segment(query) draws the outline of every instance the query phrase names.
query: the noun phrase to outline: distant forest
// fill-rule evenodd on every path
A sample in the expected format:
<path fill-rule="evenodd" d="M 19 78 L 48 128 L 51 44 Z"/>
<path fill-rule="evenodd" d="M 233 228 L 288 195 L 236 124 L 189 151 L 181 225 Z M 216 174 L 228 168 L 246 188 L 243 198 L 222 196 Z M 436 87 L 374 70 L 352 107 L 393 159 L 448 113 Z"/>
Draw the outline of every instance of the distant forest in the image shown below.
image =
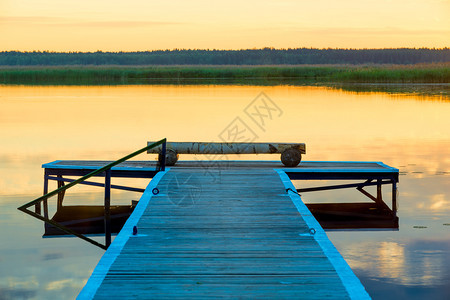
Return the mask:
<path fill-rule="evenodd" d="M 139 52 L 52 52 L 44 51 L 22 52 L 14 51 L 0 52 L 0 66 L 51 66 L 74 65 L 295 65 L 310 64 L 314 65 L 321 64 L 409 64 L 450 62 L 450 48 L 434 49 L 427 48 L 369 49 L 315 49 L 311 48 L 283 49 L 263 48 L 265 49 L 231 50 L 163 50 Z"/>

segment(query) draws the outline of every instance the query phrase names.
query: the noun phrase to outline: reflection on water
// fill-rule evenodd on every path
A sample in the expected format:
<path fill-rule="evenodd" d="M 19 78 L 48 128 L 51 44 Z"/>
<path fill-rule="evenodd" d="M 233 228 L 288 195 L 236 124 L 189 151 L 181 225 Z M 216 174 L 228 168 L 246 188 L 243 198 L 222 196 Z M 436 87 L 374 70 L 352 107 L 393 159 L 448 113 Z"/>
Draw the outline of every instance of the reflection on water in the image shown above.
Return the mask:
<path fill-rule="evenodd" d="M 381 92 L 390 94 L 397 95 L 401 94 L 401 96 L 410 95 L 415 96 L 420 99 L 427 100 L 431 99 L 437 100 L 448 101 L 450 94 L 450 84 L 446 83 L 438 84 L 417 84 L 413 83 L 409 84 L 380 84 L 372 83 L 374 84 L 366 83 L 355 83 L 351 84 L 341 84 L 331 85 L 334 87 L 340 89 L 344 91 L 349 91 L 361 93 L 366 93 Z"/>
<path fill-rule="evenodd" d="M 362 269 L 368 275 L 372 277 L 389 279 L 393 282 L 403 285 L 421 285 L 425 286 L 436 285 L 443 285 L 448 283 L 448 271 L 441 267 L 450 265 L 450 241 L 440 241 L 416 240 L 410 243 L 402 244 L 391 241 L 384 241 L 377 243 L 360 243 L 351 247 L 346 249 L 347 260 L 352 267 L 358 269 Z"/>
<path fill-rule="evenodd" d="M 365 286 L 372 298 L 394 298 L 398 297 L 408 299 L 448 299 L 450 284 L 448 279 L 450 275 L 450 241 L 448 237 L 448 231 L 438 239 L 429 239 L 425 237 L 429 232 L 410 233 L 406 228 L 404 233 L 392 234 L 372 235 L 368 237 L 362 238 L 355 232 L 353 237 L 349 236 L 345 237 L 346 233 L 332 233 L 332 240 Z"/>
<path fill-rule="evenodd" d="M 220 141 L 219 135 L 237 117 L 255 132 L 258 141 L 289 142 L 305 142 L 307 146 L 306 160 L 382 161 L 401 170 L 399 202 L 400 231 L 346 232 L 329 232 L 330 238 L 355 271 L 374 298 L 405 297 L 412 298 L 425 295 L 437 299 L 449 292 L 450 248 L 450 226 L 443 225 L 450 223 L 450 162 L 449 158 L 450 140 L 450 104 L 448 96 L 420 96 L 372 92 L 356 93 L 324 87 L 298 86 L 160 86 L 41 87 L 0 86 L 0 212 L 0 236 L 4 242 L 0 243 L 0 299 L 43 299 L 48 298 L 71 299 L 79 292 L 104 251 L 75 238 L 58 238 L 42 239 L 43 229 L 42 223 L 17 211 L 18 206 L 42 194 L 43 171 L 40 164 L 58 159 L 115 159 L 146 145 L 146 141 L 166 137 L 170 140 L 187 141 Z M 280 117 L 269 120 L 263 128 L 257 126 L 243 110 L 263 91 L 283 112 Z M 308 193 L 303 196 L 305 201 L 320 201 L 324 198 L 343 201 L 360 200 L 361 194 L 355 191 L 338 191 L 331 193 Z M 82 187 L 80 199 L 68 193 L 67 198 L 72 204 L 82 200 L 93 202 L 102 197 L 102 193 Z M 127 203 L 136 199 L 137 195 L 113 194 L 113 201 Z M 254 156 L 235 156 L 230 159 L 277 159 L 270 155 Z M 137 159 L 155 159 L 156 157 L 144 154 Z M 385 189 L 384 200 L 390 199 L 389 189 Z"/>

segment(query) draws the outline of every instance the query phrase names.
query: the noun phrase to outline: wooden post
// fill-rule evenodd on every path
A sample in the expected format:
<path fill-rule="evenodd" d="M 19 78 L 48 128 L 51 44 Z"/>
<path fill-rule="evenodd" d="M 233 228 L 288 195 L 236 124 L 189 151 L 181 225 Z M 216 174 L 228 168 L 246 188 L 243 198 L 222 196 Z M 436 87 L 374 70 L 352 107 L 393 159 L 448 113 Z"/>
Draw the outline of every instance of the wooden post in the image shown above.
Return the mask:
<path fill-rule="evenodd" d="M 165 141 L 162 145 L 161 155 L 160 168 L 161 171 L 165 171 L 166 159 L 166 143 Z M 176 161 L 172 164 L 174 165 L 176 162 Z M 176 154 L 175 152 L 175 156 L 177 156 Z"/>
<path fill-rule="evenodd" d="M 57 209 L 63 208 L 62 207 L 63 199 L 64 199 L 65 191 L 62 191 L 58 193 L 57 200 Z M 60 188 L 64 186 L 65 185 L 63 181 L 59 181 L 58 179 L 57 183 L 57 187 Z M 57 178 L 62 179 L 62 175 L 57 175 Z"/>
<path fill-rule="evenodd" d="M 104 202 L 105 216 L 104 220 L 105 228 L 105 246 L 108 247 L 111 243 L 111 224 L 110 211 L 111 189 L 111 169 L 109 169 L 105 171 L 105 193 Z"/>
<path fill-rule="evenodd" d="M 48 190 L 48 184 L 47 173 L 47 169 L 45 169 L 44 174 L 44 186 L 43 195 L 47 194 Z M 35 206 L 35 213 L 40 215 L 41 213 L 41 205 L 40 203 L 36 203 Z M 48 200 L 44 199 L 44 203 Z"/>
<path fill-rule="evenodd" d="M 45 170 L 44 179 L 44 189 L 43 191 L 44 195 L 48 193 L 48 172 L 49 171 Z M 49 215 L 48 214 L 48 200 L 47 198 L 43 200 L 44 216 L 44 217 L 48 219 Z"/>
<path fill-rule="evenodd" d="M 382 201 L 382 179 L 378 179 L 377 182 L 377 197 L 378 201 Z"/>
<path fill-rule="evenodd" d="M 40 203 L 36 203 L 35 206 L 35 213 L 40 215 L 41 213 L 41 207 Z M 45 193 L 44 194 L 45 196 Z"/>
<path fill-rule="evenodd" d="M 397 214 L 397 183 L 395 179 L 392 182 L 392 210 L 395 217 Z"/>

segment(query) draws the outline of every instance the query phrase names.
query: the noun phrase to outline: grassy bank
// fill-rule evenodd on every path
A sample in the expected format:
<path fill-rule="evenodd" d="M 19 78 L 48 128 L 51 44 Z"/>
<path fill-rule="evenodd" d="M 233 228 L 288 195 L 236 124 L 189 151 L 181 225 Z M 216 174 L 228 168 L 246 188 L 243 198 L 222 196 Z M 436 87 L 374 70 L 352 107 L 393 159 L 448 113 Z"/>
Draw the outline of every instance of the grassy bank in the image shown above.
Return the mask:
<path fill-rule="evenodd" d="M 291 81 L 319 82 L 392 83 L 450 83 L 450 62 L 442 64 L 398 65 L 330 65 L 322 66 L 307 65 L 285 66 L 138 66 L 96 66 L 22 67 L 0 67 L 0 84 L 7 84 L 66 85 L 129 84 L 176 83 L 190 82 L 204 83 L 226 83 L 233 82 L 242 83 L 256 81 L 269 84 L 284 83 Z"/>

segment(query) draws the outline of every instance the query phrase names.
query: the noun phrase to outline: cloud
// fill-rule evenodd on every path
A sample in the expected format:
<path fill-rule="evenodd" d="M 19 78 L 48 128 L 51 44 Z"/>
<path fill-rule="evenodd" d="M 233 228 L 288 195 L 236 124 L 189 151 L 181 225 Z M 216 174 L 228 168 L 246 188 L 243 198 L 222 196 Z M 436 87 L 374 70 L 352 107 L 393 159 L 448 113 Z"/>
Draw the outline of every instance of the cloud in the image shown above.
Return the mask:
<path fill-rule="evenodd" d="M 127 27 L 145 27 L 150 26 L 173 25 L 178 25 L 183 23 L 171 22 L 148 21 L 88 21 L 90 22 L 85 22 L 67 23 L 63 25 L 70 26 L 75 26 L 98 27 L 118 27 L 122 28 Z"/>
<path fill-rule="evenodd" d="M 31 299 L 36 297 L 37 293 L 37 289 L 24 289 L 18 288 L 20 289 L 12 288 L 14 289 L 0 287 L 0 299 L 6 299 L 4 300 L 15 299 Z"/>
<path fill-rule="evenodd" d="M 113 27 L 117 28 L 144 27 L 155 26 L 176 25 L 185 24 L 178 22 L 152 21 L 96 21 L 80 20 L 80 21 L 68 18 L 56 17 L 30 16 L 20 16 L 10 17 L 0 16 L 0 24 L 6 24 L 11 23 L 27 25 L 43 25 L 77 27 L 105 27 L 109 28 Z"/>
<path fill-rule="evenodd" d="M 43 23 L 56 22 L 60 22 L 64 20 L 64 18 L 58 17 L 52 17 L 32 16 L 12 16 L 10 17 L 0 16 L 0 23 Z"/>
<path fill-rule="evenodd" d="M 58 253 L 49 253 L 45 254 L 42 256 L 42 260 L 45 261 L 51 260 L 60 259 L 64 257 L 64 253 L 62 252 Z"/>
<path fill-rule="evenodd" d="M 21 278 L 17 277 L 11 277 L 0 277 L 1 281 L 0 292 L 0 299 L 4 300 L 15 299 L 28 299 L 35 298 L 37 294 L 39 286 L 39 282 L 35 276 L 22 276 Z"/>
<path fill-rule="evenodd" d="M 67 286 L 72 286 L 74 280 L 72 279 L 65 279 L 63 280 L 59 280 L 48 283 L 45 289 L 48 290 L 60 290 L 66 287 Z"/>
<path fill-rule="evenodd" d="M 399 28 L 395 27 L 375 28 L 352 28 L 348 27 L 336 28 L 312 28 L 298 29 L 290 28 L 294 31 L 300 33 L 320 34 L 335 35 L 424 35 L 441 34 L 450 35 L 450 30 L 423 29 L 417 30 Z"/>
<path fill-rule="evenodd" d="M 53 281 L 50 282 L 46 285 L 45 290 L 50 291 L 57 291 L 69 288 L 74 289 L 80 289 L 84 286 L 85 282 L 80 280 L 71 278 L 72 279 L 65 279 Z"/>
<path fill-rule="evenodd" d="M 433 210 L 445 210 L 449 208 L 450 206 L 450 201 L 447 201 L 445 198 L 445 194 L 436 194 L 431 197 L 431 204 L 430 209 Z"/>
<path fill-rule="evenodd" d="M 443 34 L 447 35 L 450 34 L 450 29 L 407 29 L 399 27 L 362 27 L 358 28 L 352 27 L 304 27 L 290 23 L 286 23 L 284 24 L 279 24 L 275 26 L 255 26 L 249 29 L 253 31 L 260 31 L 264 32 L 271 31 L 283 32 L 281 31 L 289 32 L 319 35 L 327 34 L 338 35 L 416 35 Z"/>

